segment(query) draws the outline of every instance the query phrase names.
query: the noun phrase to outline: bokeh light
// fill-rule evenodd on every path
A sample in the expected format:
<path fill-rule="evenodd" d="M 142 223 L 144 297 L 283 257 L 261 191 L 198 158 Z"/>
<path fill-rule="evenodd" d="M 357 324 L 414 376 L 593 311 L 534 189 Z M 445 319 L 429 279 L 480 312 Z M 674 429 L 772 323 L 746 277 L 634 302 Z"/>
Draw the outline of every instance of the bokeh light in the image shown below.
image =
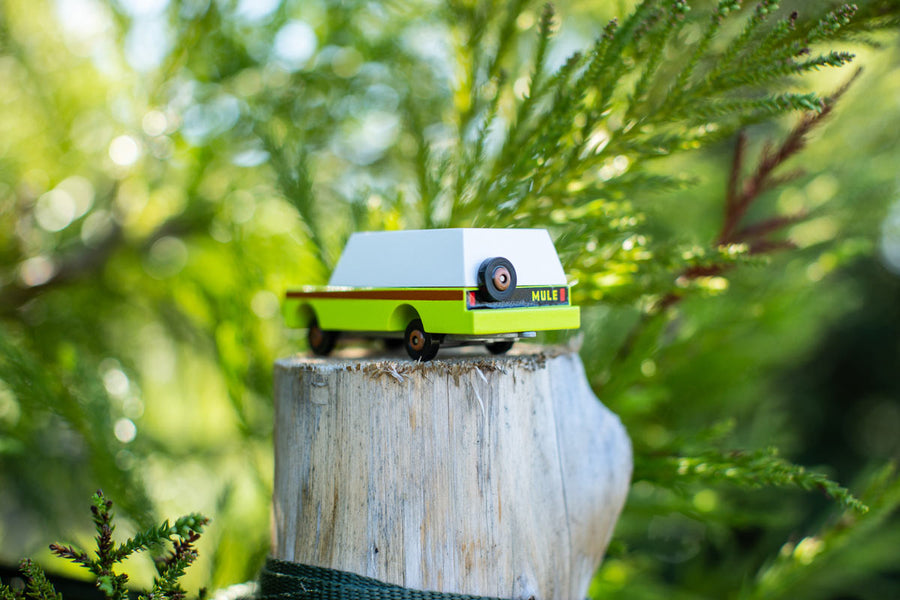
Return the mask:
<path fill-rule="evenodd" d="M 284 25 L 277 33 L 274 40 L 273 50 L 274 56 L 279 65 L 290 71 L 294 71 L 303 67 L 315 53 L 318 42 L 315 32 L 311 26 L 304 21 L 294 20 Z"/>
<path fill-rule="evenodd" d="M 141 147 L 138 141 L 133 137 L 129 135 L 122 135 L 113 139 L 109 147 L 109 156 L 115 164 L 126 167 L 132 165 L 137 162 L 141 155 Z"/>

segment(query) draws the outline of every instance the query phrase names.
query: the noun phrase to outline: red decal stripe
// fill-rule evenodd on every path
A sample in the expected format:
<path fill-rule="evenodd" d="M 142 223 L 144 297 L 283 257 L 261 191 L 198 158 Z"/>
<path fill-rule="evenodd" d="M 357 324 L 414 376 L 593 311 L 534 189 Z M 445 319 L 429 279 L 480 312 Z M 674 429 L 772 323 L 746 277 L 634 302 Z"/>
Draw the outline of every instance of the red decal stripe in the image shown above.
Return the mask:
<path fill-rule="evenodd" d="M 334 291 L 320 290 L 307 292 L 301 291 L 287 291 L 286 298 L 322 299 L 361 299 L 384 300 L 416 300 L 421 301 L 432 300 L 443 301 L 464 299 L 465 291 L 461 289 L 447 290 L 431 290 L 427 289 L 399 290 L 384 289 L 386 290 L 346 290 Z"/>

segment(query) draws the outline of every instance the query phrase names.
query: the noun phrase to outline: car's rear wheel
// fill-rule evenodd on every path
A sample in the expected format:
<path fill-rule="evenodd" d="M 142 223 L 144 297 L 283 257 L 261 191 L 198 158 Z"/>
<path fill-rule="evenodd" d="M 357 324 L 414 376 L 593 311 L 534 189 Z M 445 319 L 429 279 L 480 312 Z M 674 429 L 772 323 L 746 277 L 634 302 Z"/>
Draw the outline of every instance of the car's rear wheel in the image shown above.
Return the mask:
<path fill-rule="evenodd" d="M 409 323 L 405 331 L 404 338 L 404 345 L 410 357 L 414 360 L 429 361 L 435 357 L 439 348 L 439 342 L 429 333 L 425 331 L 421 320 L 415 319 Z"/>
<path fill-rule="evenodd" d="M 504 354 L 510 350 L 514 344 L 514 341 L 498 341 L 496 342 L 491 342 L 486 344 L 487 350 L 492 354 L 496 355 L 500 355 Z"/>
<path fill-rule="evenodd" d="M 309 324 L 307 338 L 310 349 L 315 354 L 321 356 L 326 356 L 331 353 L 335 346 L 338 337 L 337 332 L 324 330 L 319 326 L 316 318 L 313 318 Z"/>
<path fill-rule="evenodd" d="M 404 346 L 404 340 L 397 338 L 384 338 L 382 341 L 385 349 L 389 351 L 395 351 L 399 349 Z"/>

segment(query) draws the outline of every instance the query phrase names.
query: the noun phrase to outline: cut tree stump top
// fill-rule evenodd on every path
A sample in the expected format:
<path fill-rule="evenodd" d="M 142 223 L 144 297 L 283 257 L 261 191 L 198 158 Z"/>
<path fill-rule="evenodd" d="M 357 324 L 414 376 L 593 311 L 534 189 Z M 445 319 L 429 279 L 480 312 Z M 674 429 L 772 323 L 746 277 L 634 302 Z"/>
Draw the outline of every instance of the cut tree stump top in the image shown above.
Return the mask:
<path fill-rule="evenodd" d="M 590 389 L 578 354 L 530 348 L 508 356 L 457 355 L 422 364 L 396 358 L 313 358 L 297 356 L 277 361 L 275 372 L 276 409 L 273 556 L 278 559 L 353 572 L 409 588 L 498 597 L 571 600 L 584 597 L 590 579 L 601 560 L 626 497 L 632 468 L 631 445 L 619 419 L 600 403 Z"/>

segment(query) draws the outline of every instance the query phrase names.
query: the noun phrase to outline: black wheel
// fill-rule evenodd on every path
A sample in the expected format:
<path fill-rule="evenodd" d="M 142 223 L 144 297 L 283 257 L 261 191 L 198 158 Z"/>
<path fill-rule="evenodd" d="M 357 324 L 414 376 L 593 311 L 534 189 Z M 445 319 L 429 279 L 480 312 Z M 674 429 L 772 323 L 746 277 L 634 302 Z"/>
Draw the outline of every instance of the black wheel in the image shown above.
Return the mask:
<path fill-rule="evenodd" d="M 405 331 L 403 343 L 410 357 L 414 360 L 429 361 L 435 357 L 439 348 L 439 344 L 432 335 L 426 332 L 420 319 L 415 319 L 409 323 Z"/>
<path fill-rule="evenodd" d="M 491 342 L 486 344 L 487 350 L 492 354 L 497 355 L 501 355 L 507 352 L 511 349 L 514 344 L 514 341 L 498 341 L 496 342 Z"/>
<path fill-rule="evenodd" d="M 383 338 L 382 342 L 386 350 L 391 351 L 398 350 L 404 346 L 404 340 L 397 338 Z"/>
<path fill-rule="evenodd" d="M 309 346 L 313 353 L 320 356 L 327 356 L 334 348 L 338 337 L 336 332 L 324 330 L 320 327 L 316 319 L 314 317 L 309 324 L 307 337 Z"/>
<path fill-rule="evenodd" d="M 421 361 L 425 362 L 433 360 L 436 356 L 439 350 L 439 343 L 433 342 L 426 353 L 422 356 Z"/>
<path fill-rule="evenodd" d="M 515 269 L 510 261 L 503 257 L 494 257 L 485 260 L 480 266 L 478 272 L 478 281 L 479 285 L 490 299 L 496 301 L 508 300 L 512 295 L 516 287 L 517 278 Z"/>

